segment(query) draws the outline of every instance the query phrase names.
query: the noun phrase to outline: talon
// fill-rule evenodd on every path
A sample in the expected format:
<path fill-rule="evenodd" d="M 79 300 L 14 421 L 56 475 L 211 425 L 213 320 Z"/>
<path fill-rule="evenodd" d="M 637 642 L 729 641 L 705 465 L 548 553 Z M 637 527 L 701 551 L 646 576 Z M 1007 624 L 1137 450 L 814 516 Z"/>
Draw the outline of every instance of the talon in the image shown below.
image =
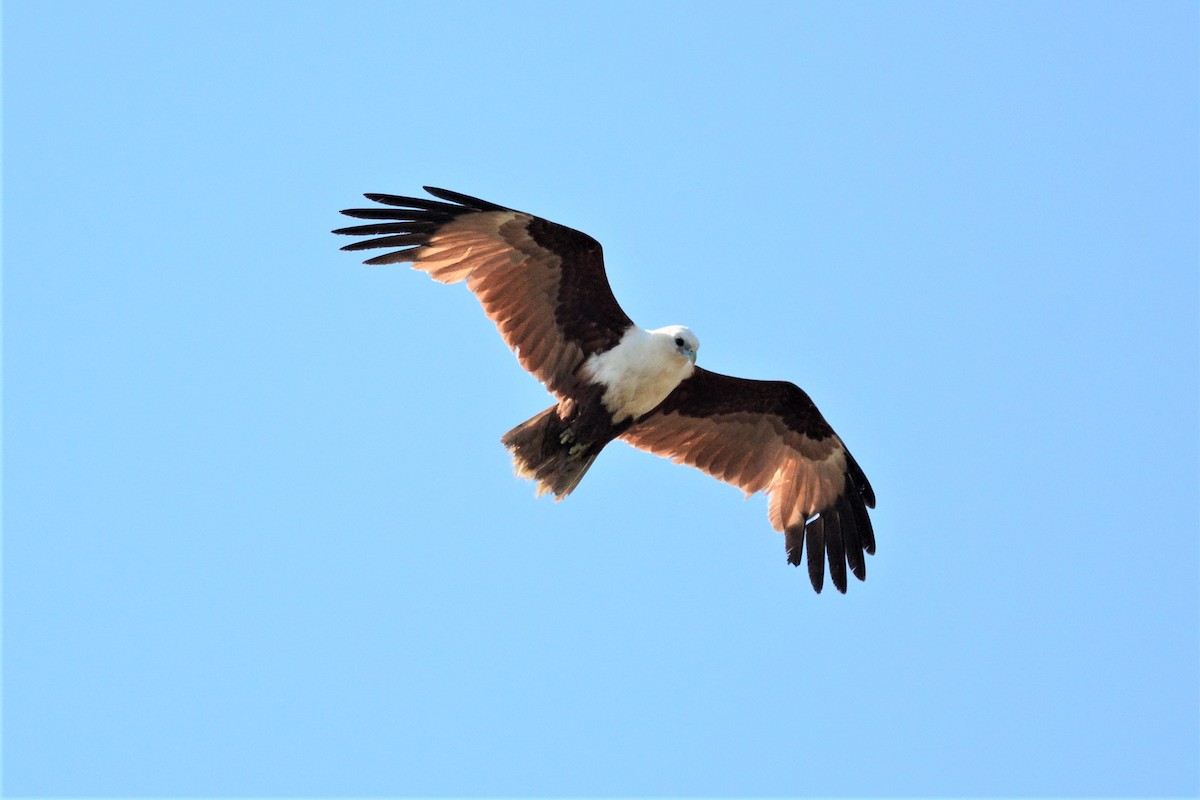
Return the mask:
<path fill-rule="evenodd" d="M 572 458 L 576 458 L 583 454 L 588 448 L 588 446 L 583 444 L 575 444 L 568 450 L 568 456 Z"/>
<path fill-rule="evenodd" d="M 567 428 L 562 433 L 559 438 L 561 444 L 565 445 L 574 441 L 575 437 L 573 429 Z"/>

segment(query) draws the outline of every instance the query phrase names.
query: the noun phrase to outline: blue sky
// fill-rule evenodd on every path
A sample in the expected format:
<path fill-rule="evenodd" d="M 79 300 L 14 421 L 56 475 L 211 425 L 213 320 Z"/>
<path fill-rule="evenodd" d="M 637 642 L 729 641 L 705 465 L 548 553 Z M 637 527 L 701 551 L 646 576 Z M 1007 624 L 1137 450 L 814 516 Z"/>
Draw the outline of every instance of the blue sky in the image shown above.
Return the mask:
<path fill-rule="evenodd" d="M 10 796 L 813 795 L 1194 795 L 1200 791 L 1198 177 L 1198 12 L 1195 3 L 942 3 L 574 4 L 9 2 L 4 5 L 4 270 L 3 791 Z M 566 502 L 554 504 L 514 477 L 498 436 L 549 404 L 462 287 L 443 287 L 404 267 L 366 268 L 329 233 L 365 192 L 413 193 L 429 183 L 547 216 L 600 239 L 618 299 L 643 327 L 686 323 L 702 338 L 701 365 L 726 373 L 793 380 L 808 391 L 857 456 L 879 495 L 867 582 L 815 596 L 765 519 L 766 501 L 616 443 Z"/>

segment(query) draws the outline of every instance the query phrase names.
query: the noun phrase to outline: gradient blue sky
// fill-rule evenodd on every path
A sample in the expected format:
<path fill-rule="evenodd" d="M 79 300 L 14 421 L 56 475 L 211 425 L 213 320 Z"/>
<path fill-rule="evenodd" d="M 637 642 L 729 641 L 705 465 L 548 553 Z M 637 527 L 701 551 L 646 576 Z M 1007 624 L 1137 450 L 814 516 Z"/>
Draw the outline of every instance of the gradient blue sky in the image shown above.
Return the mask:
<path fill-rule="evenodd" d="M 3 790 L 8 795 L 1195 795 L 1200 789 L 1198 179 L 1198 12 L 1196 3 L 526 3 L 26 2 L 4 3 L 4 299 Z M 553 504 L 513 477 L 499 435 L 548 404 L 462 287 L 443 287 L 404 267 L 366 268 L 329 233 L 362 192 L 415 193 L 422 184 L 441 185 L 568 223 L 602 240 L 616 294 L 640 325 L 688 324 L 701 336 L 704 367 L 803 385 L 853 449 L 877 490 L 877 554 L 847 595 L 813 593 L 765 519 L 765 501 L 620 444 L 610 447 L 569 501 Z"/>

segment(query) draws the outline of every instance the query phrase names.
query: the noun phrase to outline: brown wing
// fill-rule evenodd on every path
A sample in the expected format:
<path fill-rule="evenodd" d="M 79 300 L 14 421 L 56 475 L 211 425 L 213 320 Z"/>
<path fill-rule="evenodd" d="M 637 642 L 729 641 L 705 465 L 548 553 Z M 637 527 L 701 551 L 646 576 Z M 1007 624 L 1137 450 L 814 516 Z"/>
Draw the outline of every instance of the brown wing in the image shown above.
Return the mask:
<path fill-rule="evenodd" d="M 824 582 L 824 558 L 827 553 L 832 581 L 839 591 L 846 592 L 846 566 L 859 580 L 865 579 L 865 553 L 875 553 L 875 542 L 867 507 L 874 508 L 874 493 L 861 469 L 804 391 L 790 383 L 739 379 L 697 368 L 662 404 L 628 429 L 620 438 L 637 447 L 699 469 L 750 494 L 764 490 L 769 496 L 769 520 L 775 529 L 784 532 L 789 563 L 800 565 L 803 544 L 807 538 L 809 575 L 818 593 Z"/>
<path fill-rule="evenodd" d="M 601 245 L 590 236 L 547 220 L 447 190 L 425 187 L 430 194 L 447 202 L 379 194 L 364 195 L 385 207 L 343 210 L 350 217 L 384 221 L 334 230 L 339 234 L 380 236 L 344 246 L 343 251 L 393 247 L 403 248 L 365 261 L 366 265 L 408 262 L 442 283 L 466 282 L 523 366 L 560 397 L 569 395 L 576 384 L 575 370 L 589 355 L 613 348 L 632 323 L 616 301 L 605 275 Z"/>

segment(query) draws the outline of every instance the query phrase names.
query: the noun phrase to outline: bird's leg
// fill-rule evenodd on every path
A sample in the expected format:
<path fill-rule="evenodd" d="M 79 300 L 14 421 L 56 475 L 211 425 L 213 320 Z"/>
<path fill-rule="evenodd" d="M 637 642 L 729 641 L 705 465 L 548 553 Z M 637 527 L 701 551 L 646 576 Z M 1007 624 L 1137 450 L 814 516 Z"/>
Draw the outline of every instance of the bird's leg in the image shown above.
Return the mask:
<path fill-rule="evenodd" d="M 565 445 L 571 443 L 575 440 L 575 433 L 572 427 L 566 427 L 560 435 L 560 444 Z"/>
<path fill-rule="evenodd" d="M 568 458 L 576 459 L 583 455 L 589 448 L 589 446 L 581 443 L 576 443 L 568 450 Z"/>

